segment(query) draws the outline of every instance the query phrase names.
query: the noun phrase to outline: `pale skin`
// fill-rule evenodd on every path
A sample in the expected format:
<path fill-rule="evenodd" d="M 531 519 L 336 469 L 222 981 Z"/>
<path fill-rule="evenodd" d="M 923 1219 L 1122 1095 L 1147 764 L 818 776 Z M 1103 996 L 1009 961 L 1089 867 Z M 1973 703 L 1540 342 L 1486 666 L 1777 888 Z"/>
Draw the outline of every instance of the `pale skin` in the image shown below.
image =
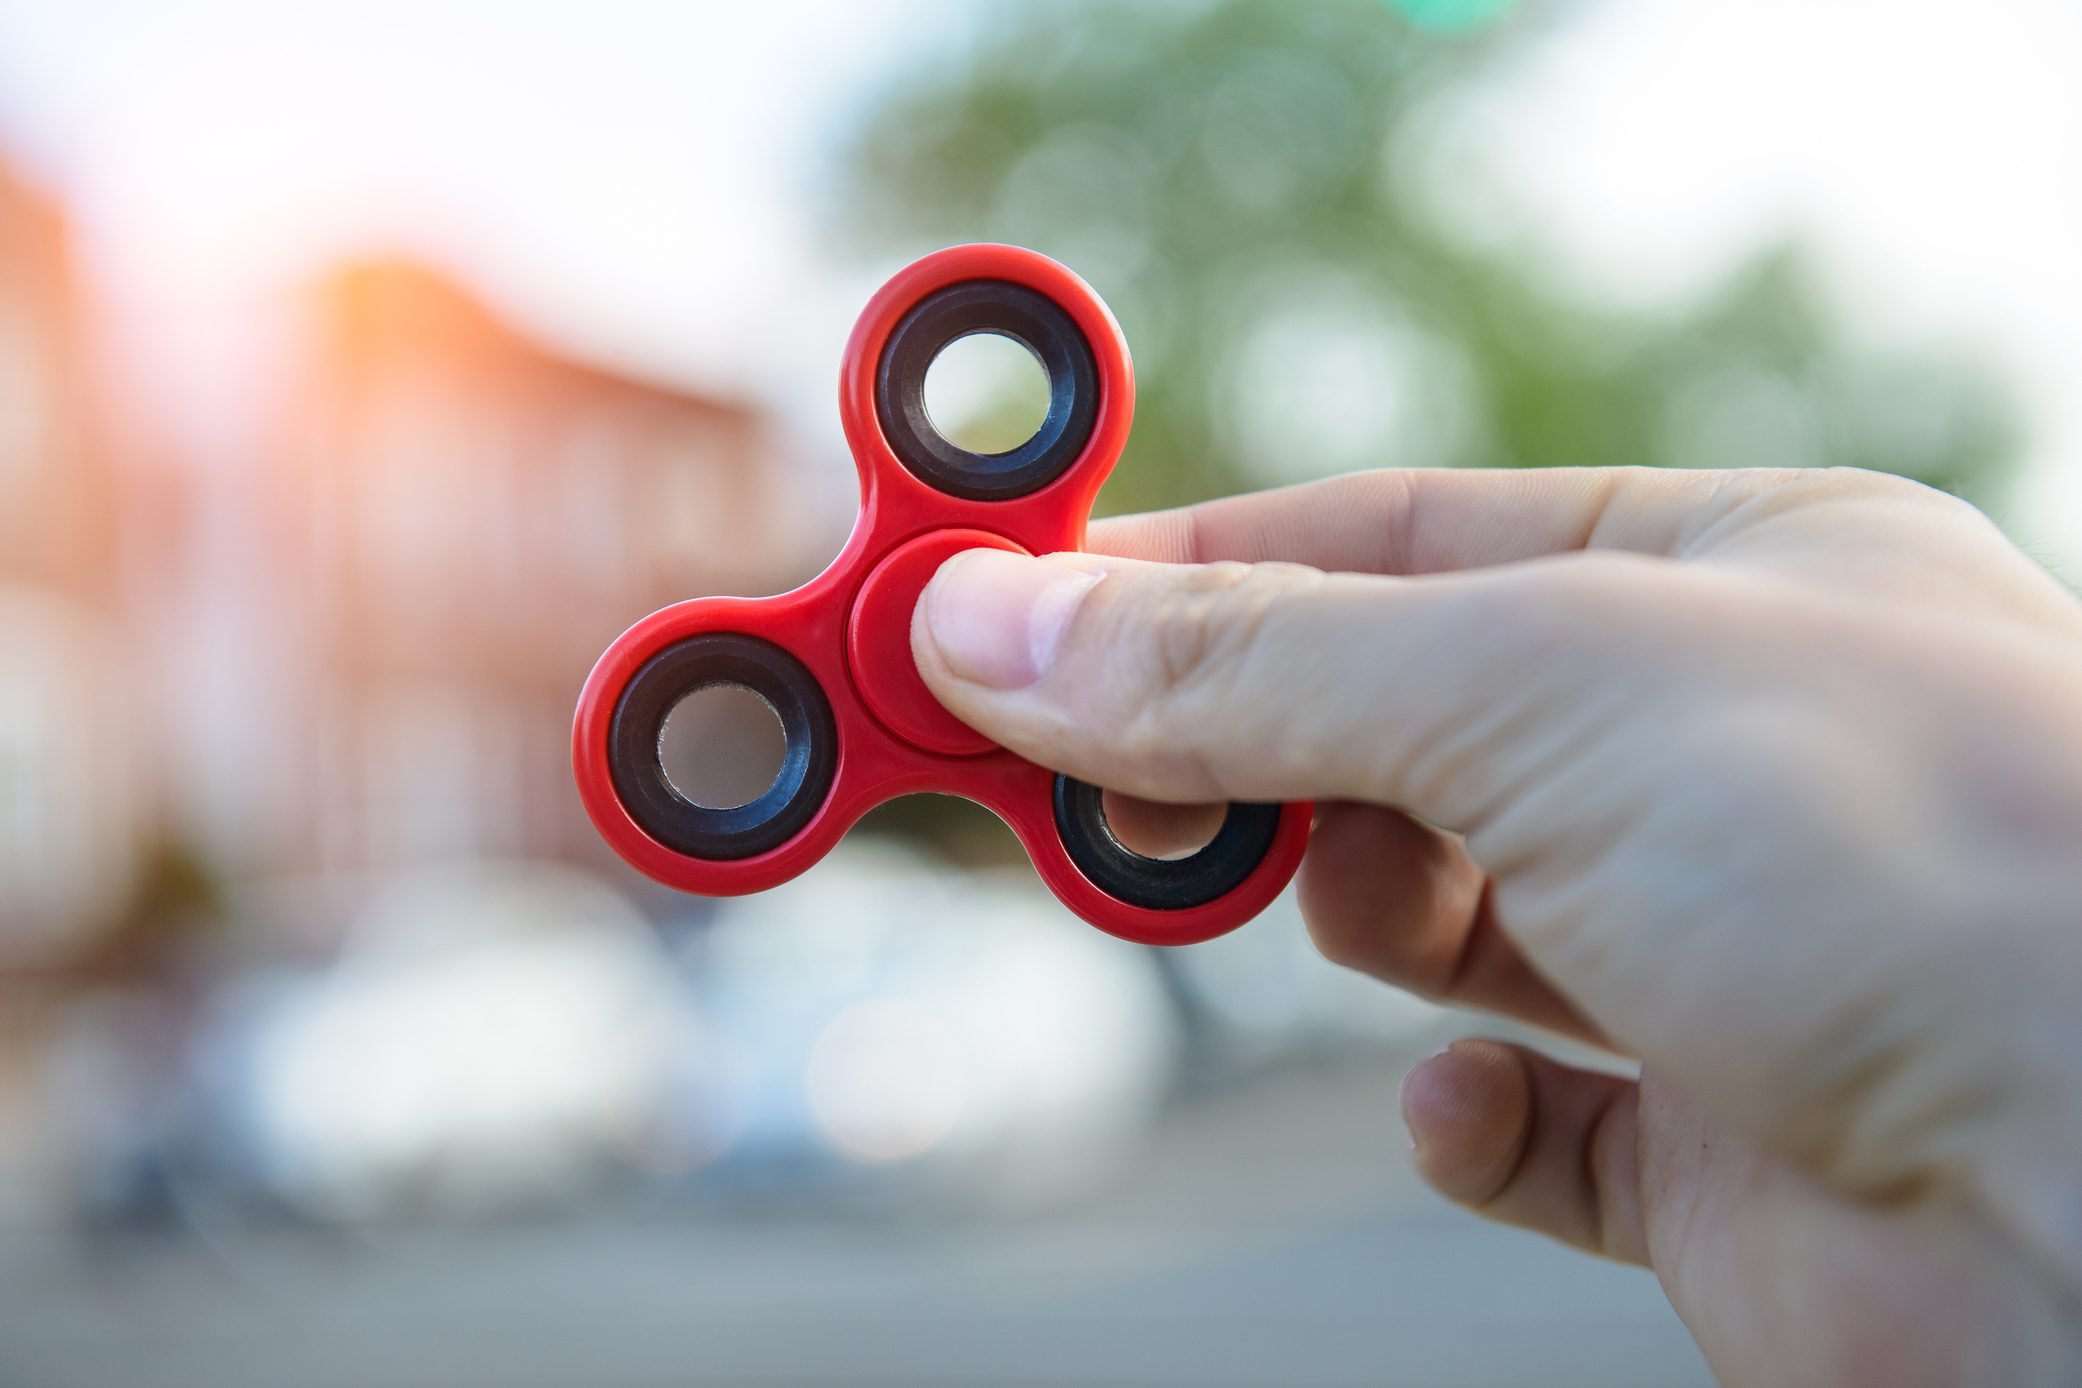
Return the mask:
<path fill-rule="evenodd" d="M 1872 473 L 1611 471 L 1380 472 L 1100 525 L 1086 554 L 1034 559 L 977 551 L 948 562 L 918 605 L 913 650 L 935 694 L 963 718 L 1031 759 L 1153 803 L 1315 799 L 1321 804 L 1300 887 L 1311 931 L 1326 956 L 1427 997 L 1528 1022 L 1640 1061 L 1640 1080 L 1568 1067 L 1518 1045 L 1465 1041 L 1411 1071 L 1401 1099 L 1420 1171 L 1439 1191 L 1486 1214 L 1655 1271 L 1718 1375 L 1731 1385 L 2082 1382 L 2082 603 L 1962 502 Z M 1115 827 L 1140 847 L 1178 830 L 1179 816 L 1122 800 Z"/>

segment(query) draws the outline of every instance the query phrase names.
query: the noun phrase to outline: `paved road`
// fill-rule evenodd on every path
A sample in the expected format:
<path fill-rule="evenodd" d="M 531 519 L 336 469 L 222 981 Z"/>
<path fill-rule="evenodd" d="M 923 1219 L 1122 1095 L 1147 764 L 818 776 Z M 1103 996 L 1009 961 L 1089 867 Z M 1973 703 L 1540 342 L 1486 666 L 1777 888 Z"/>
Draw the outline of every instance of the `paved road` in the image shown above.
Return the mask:
<path fill-rule="evenodd" d="M 96 1251 L 18 1238 L 0 1243 L 0 1384 L 7 1388 L 563 1388 L 652 1388 L 656 1385 L 1208 1385 L 1690 1385 L 1711 1381 L 1650 1278 L 1485 1225 L 1435 1202 L 1408 1177 L 1392 1115 L 1393 1073 L 1352 1065 L 1280 1077 L 1182 1111 L 1119 1188 L 1071 1213 L 1014 1221 L 697 1216 L 645 1206 L 462 1235 L 400 1232 L 333 1237 L 249 1233 L 210 1244 L 140 1240 Z"/>

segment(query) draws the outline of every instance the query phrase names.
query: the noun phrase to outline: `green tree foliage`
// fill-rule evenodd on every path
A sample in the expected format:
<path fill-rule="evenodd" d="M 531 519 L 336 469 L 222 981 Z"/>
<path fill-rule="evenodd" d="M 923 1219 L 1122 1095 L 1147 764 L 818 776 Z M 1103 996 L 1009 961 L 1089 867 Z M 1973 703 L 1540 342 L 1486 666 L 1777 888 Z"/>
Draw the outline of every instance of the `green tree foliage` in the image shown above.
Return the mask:
<path fill-rule="evenodd" d="M 896 77 L 847 150 L 835 226 L 857 252 L 896 259 L 956 240 L 1002 239 L 1048 251 L 1087 276 L 1117 311 L 1137 360 L 1139 398 L 1134 440 L 1102 503 L 1109 510 L 1138 509 L 1370 465 L 1847 464 L 1891 470 L 1987 501 L 2014 451 L 2007 400 L 1982 374 L 1946 354 L 1857 337 L 1832 315 L 1794 249 L 1772 247 L 1701 301 L 1643 310 L 1567 292 L 1535 252 L 1538 234 L 1482 200 L 1469 173 L 1439 152 L 1440 113 L 1544 35 L 1527 15 L 1467 33 L 1374 0 L 1048 3 L 1006 8 L 964 62 L 936 58 Z"/>

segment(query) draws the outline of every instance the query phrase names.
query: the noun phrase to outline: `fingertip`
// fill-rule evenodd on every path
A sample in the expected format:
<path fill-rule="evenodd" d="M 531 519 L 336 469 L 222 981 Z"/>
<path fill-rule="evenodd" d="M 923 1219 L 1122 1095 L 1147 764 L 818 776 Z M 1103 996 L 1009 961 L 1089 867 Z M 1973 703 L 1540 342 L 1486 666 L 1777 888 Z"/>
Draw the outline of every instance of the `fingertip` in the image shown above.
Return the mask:
<path fill-rule="evenodd" d="M 1028 687 L 1046 675 L 1078 605 L 1104 574 L 1057 560 L 980 547 L 949 557 L 928 583 L 914 612 L 914 640 L 922 612 L 924 635 L 942 665 L 957 678 L 987 688 L 1006 690 Z"/>
<path fill-rule="evenodd" d="M 1491 1041 L 1463 1040 L 1416 1066 L 1405 1079 L 1401 1093 L 1401 1108 L 1419 1172 L 1439 1192 L 1459 1202 L 1479 1205 L 1491 1199 L 1508 1184 L 1524 1153 L 1531 1126 L 1533 1089 L 1522 1057 L 1513 1048 Z"/>
<path fill-rule="evenodd" d="M 1105 789 L 1102 793 L 1102 811 L 1108 830 L 1127 849 L 1144 857 L 1165 860 L 1187 857 L 1205 848 L 1218 835 L 1230 807 L 1225 803 L 1178 804 L 1150 801 Z"/>

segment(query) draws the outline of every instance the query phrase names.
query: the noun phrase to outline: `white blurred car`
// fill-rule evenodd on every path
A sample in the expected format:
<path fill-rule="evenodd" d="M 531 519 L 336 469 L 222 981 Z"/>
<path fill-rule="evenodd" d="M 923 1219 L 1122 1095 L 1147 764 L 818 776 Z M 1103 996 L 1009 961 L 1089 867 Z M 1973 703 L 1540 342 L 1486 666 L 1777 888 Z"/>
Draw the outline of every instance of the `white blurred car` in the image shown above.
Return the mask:
<path fill-rule="evenodd" d="M 1077 922 L 1027 873 L 958 872 L 884 840 L 856 839 L 789 885 L 700 912 L 700 923 L 661 932 L 615 891 L 584 874 L 533 864 L 460 866 L 395 883 L 368 906 L 330 967 L 252 974 L 228 992 L 194 1068 L 230 1179 L 323 1219 L 469 1215 L 565 1198 L 609 1176 L 636 1174 L 699 1194 L 1034 1206 L 1090 1190 L 1149 1132 L 1176 1087 L 1191 1016 L 1221 1067 L 1315 1049 L 1420 1037 L 1440 1025 L 1438 1010 L 1330 966 L 1313 953 L 1289 896 L 1237 934 L 1160 957 Z"/>
<path fill-rule="evenodd" d="M 330 968 L 249 978 L 226 1002 L 201 1067 L 245 1180 L 308 1214 L 347 1220 L 402 1214 L 459 1217 L 557 1199 L 615 1170 L 741 1197 L 749 1184 L 777 1190 L 1022 1205 L 1072 1195 L 1103 1175 L 1151 1126 L 1169 1091 L 1180 1047 L 1177 1021 L 1149 955 L 1076 922 L 1028 877 L 966 875 L 874 840 L 847 844 L 793 884 L 726 903 L 670 948 L 629 903 L 590 877 L 534 864 L 460 867 L 395 884 L 366 910 Z"/>
<path fill-rule="evenodd" d="M 648 924 L 623 898 L 588 876 L 538 865 L 478 865 L 407 879 L 384 891 L 358 919 L 343 953 L 328 970 L 255 980 L 227 1011 L 228 1030 L 210 1050 L 215 1081 L 231 1100 L 255 1174 L 279 1197 L 314 1214 L 352 1219 L 398 1210 L 456 1215 L 538 1201 L 561 1194 L 640 1152 L 684 1058 L 700 1049 L 700 1029 L 666 954 Z"/>
<path fill-rule="evenodd" d="M 688 969 L 709 1027 L 706 1061 L 686 1095 L 693 1127 L 713 1135 L 719 1175 L 754 1180 L 774 1171 L 857 1185 L 863 1170 L 882 1173 L 885 1184 L 926 1183 L 1000 1202 L 1045 1201 L 1073 1194 L 1104 1174 L 1150 1128 L 1169 1092 L 1179 1053 L 1178 1022 L 1148 952 L 1098 933 L 1070 916 L 1027 874 L 985 875 L 952 871 L 885 842 L 849 842 L 811 872 L 773 891 L 724 903 L 712 929 L 687 941 Z"/>

